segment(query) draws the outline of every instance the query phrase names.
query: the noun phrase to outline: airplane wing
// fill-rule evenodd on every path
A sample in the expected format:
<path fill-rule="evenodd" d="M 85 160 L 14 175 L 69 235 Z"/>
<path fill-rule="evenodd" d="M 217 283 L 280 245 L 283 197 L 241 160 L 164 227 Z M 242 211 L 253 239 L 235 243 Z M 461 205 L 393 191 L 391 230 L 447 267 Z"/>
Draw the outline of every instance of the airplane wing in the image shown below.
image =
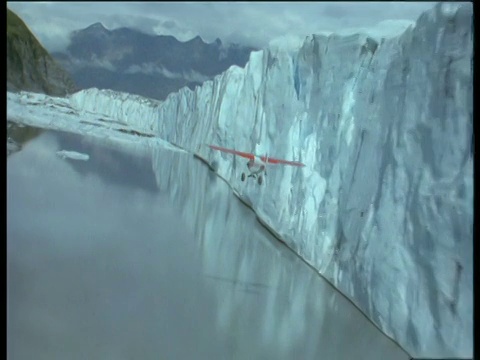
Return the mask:
<path fill-rule="evenodd" d="M 231 149 L 221 147 L 213 145 L 208 145 L 210 148 L 221 151 L 237 155 L 250 159 L 254 159 L 255 155 L 250 153 L 242 152 Z"/>
<path fill-rule="evenodd" d="M 272 158 L 265 156 L 261 156 L 260 159 L 264 162 L 274 164 L 281 164 L 295 166 L 303 167 L 305 166 L 303 163 L 299 162 L 284 160 Z"/>
<path fill-rule="evenodd" d="M 303 167 L 305 166 L 303 163 L 299 162 L 285 160 L 273 158 L 265 156 L 260 156 L 260 158 L 263 162 L 273 164 L 279 164 L 295 166 Z M 208 145 L 210 148 L 228 153 L 229 153 L 244 157 L 244 158 L 253 159 L 255 158 L 255 155 L 251 153 L 242 152 L 235 150 L 221 147 L 213 145 Z"/>

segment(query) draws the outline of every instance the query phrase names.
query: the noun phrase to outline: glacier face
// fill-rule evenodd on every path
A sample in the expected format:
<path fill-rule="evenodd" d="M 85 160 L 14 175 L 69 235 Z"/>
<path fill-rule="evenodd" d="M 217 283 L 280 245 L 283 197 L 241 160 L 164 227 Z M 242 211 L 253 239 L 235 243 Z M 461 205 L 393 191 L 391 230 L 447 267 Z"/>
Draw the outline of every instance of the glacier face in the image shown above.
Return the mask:
<path fill-rule="evenodd" d="M 297 53 L 288 53 L 279 49 L 253 52 L 245 69 L 234 67 L 193 91 L 185 88 L 161 102 L 141 100 L 135 96 L 91 89 L 71 95 L 68 105 L 80 113 L 95 113 L 144 133 L 154 133 L 166 140 L 195 152 L 217 164 L 219 174 L 228 180 L 241 196 L 248 199 L 259 216 L 280 234 L 287 244 L 350 298 L 387 334 L 394 338 L 414 357 L 471 357 L 473 352 L 473 184 L 472 5 L 439 4 L 421 16 L 415 25 L 399 37 L 378 42 L 363 35 L 341 36 L 310 36 Z M 240 182 L 240 173 L 245 170 L 245 160 L 210 151 L 205 143 L 305 162 L 306 168 L 270 167 L 264 185 Z"/>

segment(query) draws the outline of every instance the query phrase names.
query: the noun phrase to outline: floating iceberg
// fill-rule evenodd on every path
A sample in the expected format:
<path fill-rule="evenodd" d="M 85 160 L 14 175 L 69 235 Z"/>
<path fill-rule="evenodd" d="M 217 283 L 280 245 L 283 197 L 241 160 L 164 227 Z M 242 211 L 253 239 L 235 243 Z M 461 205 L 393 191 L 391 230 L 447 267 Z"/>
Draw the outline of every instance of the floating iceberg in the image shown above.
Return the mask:
<path fill-rule="evenodd" d="M 78 160 L 85 161 L 89 160 L 89 155 L 74 151 L 61 150 L 56 152 L 57 155 L 64 159 L 67 158 L 74 160 Z"/>

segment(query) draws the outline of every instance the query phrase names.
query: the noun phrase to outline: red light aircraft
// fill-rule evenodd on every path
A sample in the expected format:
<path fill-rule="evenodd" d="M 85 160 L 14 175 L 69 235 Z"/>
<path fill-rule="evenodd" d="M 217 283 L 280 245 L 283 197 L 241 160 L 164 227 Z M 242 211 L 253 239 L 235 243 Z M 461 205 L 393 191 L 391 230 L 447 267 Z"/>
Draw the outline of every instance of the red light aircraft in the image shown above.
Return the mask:
<path fill-rule="evenodd" d="M 232 149 L 225 148 L 213 145 L 207 145 L 212 149 L 240 156 L 249 159 L 247 163 L 247 168 L 250 174 L 246 175 L 243 171 L 241 175 L 241 180 L 244 181 L 247 177 L 251 177 L 257 180 L 259 185 L 261 185 L 263 181 L 262 173 L 266 174 L 266 165 L 269 164 L 290 165 L 293 166 L 304 167 L 305 165 L 300 162 L 284 160 L 273 158 L 266 156 L 260 156 L 250 153 L 242 152 Z"/>

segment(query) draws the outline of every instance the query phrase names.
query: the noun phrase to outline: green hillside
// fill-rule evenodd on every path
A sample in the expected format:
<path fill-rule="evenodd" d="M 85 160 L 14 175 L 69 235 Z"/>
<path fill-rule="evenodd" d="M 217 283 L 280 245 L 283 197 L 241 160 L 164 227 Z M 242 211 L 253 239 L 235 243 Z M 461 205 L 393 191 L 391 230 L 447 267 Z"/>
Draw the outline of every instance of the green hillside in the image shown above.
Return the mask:
<path fill-rule="evenodd" d="M 44 93 L 50 95 L 63 96 L 75 90 L 74 82 L 70 77 L 54 60 L 30 31 L 23 21 L 14 13 L 7 8 L 7 91 L 19 91 L 21 90 Z"/>

